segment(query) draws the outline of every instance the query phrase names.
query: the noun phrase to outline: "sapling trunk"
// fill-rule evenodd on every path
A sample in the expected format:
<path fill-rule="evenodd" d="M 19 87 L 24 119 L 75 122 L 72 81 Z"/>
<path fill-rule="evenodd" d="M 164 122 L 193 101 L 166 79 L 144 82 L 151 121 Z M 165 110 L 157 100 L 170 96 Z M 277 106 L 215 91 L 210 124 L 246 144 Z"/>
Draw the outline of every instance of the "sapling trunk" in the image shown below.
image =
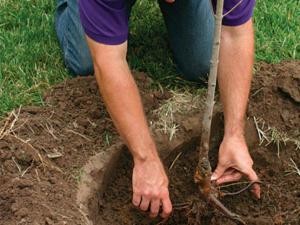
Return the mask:
<path fill-rule="evenodd" d="M 240 216 L 232 212 L 225 207 L 217 198 L 211 187 L 211 175 L 212 173 L 208 155 L 210 146 L 209 147 L 211 128 L 212 118 L 215 101 L 215 92 L 217 80 L 218 67 L 219 61 L 219 53 L 221 41 L 221 30 L 222 26 L 223 12 L 224 0 L 217 0 L 216 12 L 215 17 L 215 24 L 214 37 L 212 51 L 212 56 L 209 75 L 207 97 L 206 102 L 206 106 L 204 116 L 202 122 L 202 131 L 199 149 L 199 159 L 198 163 L 194 177 L 195 182 L 199 185 L 199 189 L 202 196 L 206 201 L 220 211 L 227 217 L 233 221 L 238 224 L 244 225 L 246 224 Z M 240 0 L 231 10 L 227 12 L 227 14 L 234 10 L 243 0 Z"/>
<path fill-rule="evenodd" d="M 221 32 L 223 13 L 224 0 L 218 0 L 217 3 L 215 18 L 215 22 L 214 37 L 212 51 L 212 56 L 209 75 L 207 97 L 206 102 L 206 106 L 204 115 L 202 123 L 202 131 L 199 149 L 199 160 L 196 171 L 195 176 L 195 182 L 198 183 L 201 188 L 201 192 L 206 196 L 211 192 L 211 184 L 210 180 L 211 174 L 211 168 L 208 156 L 209 150 L 209 145 L 211 129 L 211 125 L 213 112 L 215 101 L 215 92 L 217 80 L 218 67 L 219 61 L 219 54 L 220 46 Z"/>

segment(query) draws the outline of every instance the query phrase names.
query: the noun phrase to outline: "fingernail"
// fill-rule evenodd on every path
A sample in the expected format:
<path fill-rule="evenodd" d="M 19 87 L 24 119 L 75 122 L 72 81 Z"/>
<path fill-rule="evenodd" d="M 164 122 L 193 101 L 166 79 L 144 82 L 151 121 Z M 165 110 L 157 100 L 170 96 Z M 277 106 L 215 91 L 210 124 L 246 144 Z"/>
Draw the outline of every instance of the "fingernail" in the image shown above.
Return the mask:
<path fill-rule="evenodd" d="M 211 181 L 213 181 L 217 179 L 217 176 L 214 174 L 212 174 L 211 179 Z"/>

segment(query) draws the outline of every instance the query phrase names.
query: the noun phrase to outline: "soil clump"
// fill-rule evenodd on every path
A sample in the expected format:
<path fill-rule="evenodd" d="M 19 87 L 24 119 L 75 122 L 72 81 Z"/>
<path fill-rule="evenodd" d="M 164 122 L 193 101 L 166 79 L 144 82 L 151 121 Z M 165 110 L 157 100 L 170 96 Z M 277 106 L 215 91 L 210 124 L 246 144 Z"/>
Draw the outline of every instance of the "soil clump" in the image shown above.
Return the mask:
<path fill-rule="evenodd" d="M 100 97 L 96 82 L 94 77 L 79 77 L 54 86 L 49 92 L 45 94 L 43 107 L 30 106 L 18 109 L 13 112 L 4 120 L 0 124 L 0 224 L 11 225 L 44 225 L 62 224 L 81 225 L 86 223 L 76 203 L 77 185 L 81 177 L 82 167 L 91 156 L 106 149 L 111 145 L 120 141 L 116 131 Z M 150 90 L 151 81 L 144 73 L 135 73 L 135 78 L 140 90 L 146 113 L 156 109 L 163 100 L 169 98 L 170 93 Z"/>
<path fill-rule="evenodd" d="M 111 145 L 121 142 L 101 100 L 94 77 L 72 79 L 55 86 L 44 96 L 44 107 L 31 106 L 17 109 L 0 123 L 0 224 L 7 225 L 40 225 L 87 224 L 76 202 L 77 185 L 80 181 L 83 167 L 90 157 L 105 150 Z M 241 195 L 222 199 L 226 206 L 247 218 L 249 224 L 300 224 L 300 176 L 293 172 L 291 158 L 299 167 L 300 151 L 293 142 L 280 143 L 280 154 L 277 158 L 278 149 L 276 143 L 265 140 L 260 144 L 250 149 L 255 163 L 255 168 L 263 182 L 263 193 L 262 200 L 254 200 L 247 191 Z M 300 70 L 300 61 L 284 62 L 276 65 L 260 64 L 253 81 L 248 115 L 251 120 L 254 116 L 258 119 L 286 134 L 290 139 L 299 140 L 300 134 L 299 78 Z M 104 205 L 99 207 L 96 225 L 109 224 L 157 224 L 159 220 L 151 221 L 131 206 L 131 160 L 127 152 L 121 162 L 108 191 L 105 194 Z M 190 143 L 169 172 L 172 203 L 184 203 L 198 195 L 191 178 L 198 158 L 194 150 L 196 142 L 190 141 Z M 196 112 L 176 116 L 179 125 L 174 139 L 170 142 L 169 136 L 155 130 L 153 132 L 162 155 L 166 160 L 166 167 L 174 156 L 167 151 L 182 141 L 198 135 L 200 127 L 197 122 L 202 112 L 201 108 Z M 142 97 L 149 123 L 158 119 L 152 112 L 171 96 L 169 92 L 155 91 L 150 88 L 150 81 L 145 74 L 137 73 L 135 75 Z M 203 215 L 203 224 L 232 224 L 220 215 L 206 209 Z M 174 216 L 165 224 L 186 224 L 188 217 L 192 220 L 193 216 L 186 216 L 186 210 L 174 210 Z M 213 136 L 216 150 L 222 136 L 222 128 L 220 128 L 220 133 Z M 216 155 L 212 154 L 212 162 L 216 163 Z M 222 127 L 222 119 L 215 126 Z M 96 221 L 96 217 L 91 219 Z"/>
<path fill-rule="evenodd" d="M 298 75 L 300 71 L 300 62 L 284 62 L 277 65 L 262 64 L 254 77 L 248 113 L 249 120 L 256 118 L 257 125 L 263 131 L 269 132 L 271 128 L 290 136 L 288 140 L 283 140 L 281 136 L 267 139 L 262 138 L 260 145 L 256 132 L 251 131 L 248 135 L 252 141 L 250 151 L 255 163 L 254 167 L 262 182 L 262 198 L 257 201 L 248 191 L 240 194 L 241 195 L 224 197 L 222 201 L 228 208 L 244 217 L 248 224 L 262 225 L 267 224 L 291 224 L 295 225 L 300 223 L 300 178 L 293 166 L 293 162 L 299 164 L 300 158 L 299 146 L 293 140 L 299 140 L 300 106 L 297 100 L 297 92 L 300 87 L 298 83 Z M 199 191 L 193 180 L 193 176 L 198 158 L 196 147 L 199 141 L 196 137 L 172 152 L 169 156 L 165 157 L 164 162 L 170 178 L 170 193 L 174 208 L 173 216 L 162 224 L 160 219 L 152 220 L 147 217 L 147 213 L 142 213 L 132 206 L 131 199 L 132 188 L 131 183 L 131 172 L 133 166 L 131 156 L 125 151 L 119 163 L 112 174 L 111 182 L 108 186 L 104 195 L 99 199 L 99 208 L 89 208 L 93 215 L 92 219 L 95 225 L 114 224 L 147 224 L 155 225 L 159 224 L 176 225 L 196 224 L 196 217 L 195 206 L 202 208 L 201 224 L 234 224 L 218 212 L 198 201 Z M 218 146 L 222 136 L 223 118 L 219 116 L 213 125 L 212 144 L 214 148 L 211 155 L 212 166 L 216 167 Z M 236 192 L 246 185 L 241 183 L 239 185 L 230 187 L 222 187 L 222 191 Z M 180 152 L 180 156 L 171 169 L 168 169 Z M 183 207 L 186 202 L 192 204 Z M 253 146 L 253 140 L 257 141 Z M 246 127 L 246 132 L 250 130 Z"/>

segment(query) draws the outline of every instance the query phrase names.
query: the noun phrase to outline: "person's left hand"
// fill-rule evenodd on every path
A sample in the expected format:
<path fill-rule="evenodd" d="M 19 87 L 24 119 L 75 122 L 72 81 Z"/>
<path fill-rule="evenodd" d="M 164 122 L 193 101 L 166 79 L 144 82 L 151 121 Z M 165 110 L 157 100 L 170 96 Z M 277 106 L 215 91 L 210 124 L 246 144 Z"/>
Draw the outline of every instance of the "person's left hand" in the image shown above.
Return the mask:
<path fill-rule="evenodd" d="M 217 186 L 224 183 L 237 181 L 241 179 L 243 175 L 247 177 L 250 182 L 260 181 L 256 173 L 253 169 L 253 161 L 249 153 L 244 136 L 240 135 L 234 136 L 225 136 L 220 146 L 219 151 L 219 158 L 217 167 L 212 175 L 211 180 L 216 182 Z M 260 187 L 257 183 L 252 186 L 252 191 L 257 198 L 260 198 Z"/>

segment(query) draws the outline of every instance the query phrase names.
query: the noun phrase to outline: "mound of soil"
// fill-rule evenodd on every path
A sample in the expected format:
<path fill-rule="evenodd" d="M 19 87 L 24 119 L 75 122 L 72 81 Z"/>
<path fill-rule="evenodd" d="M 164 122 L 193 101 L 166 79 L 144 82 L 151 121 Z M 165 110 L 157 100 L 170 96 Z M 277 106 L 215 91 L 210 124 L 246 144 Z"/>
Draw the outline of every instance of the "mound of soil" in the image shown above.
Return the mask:
<path fill-rule="evenodd" d="M 88 224 L 76 203 L 77 186 L 82 174 L 82 168 L 91 156 L 106 150 L 111 145 L 120 141 L 99 95 L 96 83 L 93 77 L 72 79 L 54 87 L 45 95 L 43 107 L 27 107 L 17 110 L 0 123 L 0 224 L 11 225 L 16 224 L 25 225 L 37 225 Z M 276 154 L 276 147 L 271 144 L 267 146 L 262 145 L 250 149 L 255 161 L 255 166 L 264 183 L 263 188 L 263 197 L 261 201 L 253 200 L 247 192 L 239 196 L 224 198 L 225 205 L 237 212 L 247 217 L 251 224 L 299 224 L 299 209 L 300 205 L 299 180 L 300 176 L 294 173 L 287 175 L 285 171 L 291 171 L 291 157 L 298 165 L 300 160 L 300 151 L 295 149 L 294 145 L 288 143 L 282 151 L 279 159 Z M 264 119 L 269 124 L 291 135 L 295 138 L 299 137 L 299 62 L 284 62 L 277 65 L 261 64 L 254 79 L 252 94 L 249 109 L 249 115 Z M 155 224 L 131 206 L 130 158 L 127 154 L 121 165 L 110 190 L 105 196 L 105 203 L 100 210 L 98 224 Z M 191 179 L 196 157 L 194 151 L 194 145 L 190 144 L 188 149 L 184 152 L 170 172 L 171 187 L 171 195 L 174 203 L 179 203 L 190 200 L 190 196 L 197 195 Z M 137 72 L 136 77 L 146 111 L 148 115 L 171 95 L 167 92 L 153 91 L 149 88 L 150 80 L 143 74 Z M 196 117 L 187 114 L 186 119 L 182 124 L 174 142 L 193 136 L 199 131 L 193 130 L 196 124 L 193 118 L 199 117 L 201 110 Z M 207 210 L 203 221 L 211 221 L 211 224 L 231 224 L 220 215 Z M 167 224 L 186 224 L 186 212 L 177 210 Z M 154 131 L 157 141 L 166 150 L 171 149 L 172 145 L 168 141 L 168 136 Z"/>
<path fill-rule="evenodd" d="M 291 145 L 286 149 L 286 153 L 280 159 L 272 152 L 272 148 L 258 146 L 252 149 L 251 153 L 255 162 L 255 169 L 263 182 L 262 187 L 262 198 L 259 200 L 255 199 L 249 192 L 244 192 L 238 195 L 225 197 L 221 199 L 225 206 L 242 216 L 247 223 L 251 225 L 284 224 L 298 225 L 300 221 L 300 183 L 299 175 L 295 174 L 288 174 L 287 172 L 291 171 L 290 163 L 290 157 L 299 163 L 300 153 L 295 151 Z M 198 187 L 194 184 L 193 177 L 197 162 L 196 160 L 198 155 L 196 149 L 198 139 L 195 139 L 183 145 L 185 146 L 164 161 L 170 177 L 170 193 L 174 206 L 173 213 L 169 220 L 161 224 L 174 225 L 179 225 L 196 224 L 196 211 L 193 207 L 197 204 L 201 211 L 201 215 L 200 224 L 225 225 L 231 225 L 235 224 L 226 218 L 216 210 L 209 208 L 202 202 L 196 201 L 199 196 Z M 161 219 L 152 220 L 147 217 L 147 213 L 142 213 L 135 208 L 131 202 L 131 195 L 132 191 L 131 182 L 131 173 L 133 166 L 131 156 L 125 152 L 111 179 L 112 181 L 108 187 L 101 201 L 101 205 L 96 210 L 98 213 L 92 219 L 95 225 L 114 224 L 131 224 L 156 225 L 161 223 Z M 221 188 L 222 191 L 233 192 L 240 190 L 246 185 L 240 184 L 234 187 Z M 178 152 L 183 152 L 170 171 L 168 168 L 178 154 Z M 191 205 L 181 206 L 186 203 L 191 203 Z M 95 207 L 91 211 L 95 214 Z"/>
<path fill-rule="evenodd" d="M 54 87 L 44 96 L 45 107 L 27 107 L 17 110 L 0 123 L 0 224 L 11 225 L 20 224 L 41 225 L 64 224 L 81 225 L 86 223 L 76 203 L 77 184 L 81 177 L 82 167 L 90 157 L 101 151 L 105 151 L 108 146 L 120 141 L 99 95 L 97 85 L 94 77 L 71 79 Z M 148 113 L 159 106 L 160 102 L 170 96 L 168 92 L 150 91 L 150 79 L 144 73 L 136 73 L 135 75 L 142 97 L 146 113 Z"/>
<path fill-rule="evenodd" d="M 300 61 L 290 61 L 288 62 L 283 62 L 279 64 L 269 65 L 271 64 L 262 63 L 257 67 L 258 71 L 255 73 L 252 86 L 252 91 L 250 97 L 249 116 L 255 116 L 259 118 L 263 118 L 266 123 L 270 126 L 276 127 L 280 131 L 288 133 L 290 137 L 300 137 L 300 65 Z"/>
<path fill-rule="evenodd" d="M 99 197 L 99 206 L 90 208 L 92 219 L 95 225 L 114 224 L 154 224 L 182 225 L 191 224 L 196 224 L 196 214 L 194 206 L 200 207 L 201 213 L 200 224 L 235 224 L 212 208 L 208 208 L 203 202 L 195 201 L 199 196 L 199 191 L 193 180 L 194 171 L 197 163 L 197 153 L 196 148 L 198 137 L 182 145 L 182 148 L 177 149 L 166 158 L 164 162 L 170 178 L 170 195 L 175 207 L 172 217 L 167 221 L 163 222 L 159 219 L 152 220 L 147 217 L 147 213 L 141 213 L 131 204 L 131 173 L 133 165 L 131 156 L 125 152 L 112 174 L 111 181 L 104 195 Z M 225 197 L 221 200 L 228 208 L 244 217 L 248 224 L 262 225 L 267 224 L 300 224 L 300 176 L 292 168 L 293 162 L 300 163 L 300 151 L 294 143 L 288 142 L 282 150 L 279 159 L 276 154 L 277 145 L 270 143 L 259 145 L 257 137 L 256 130 L 248 135 L 256 140 L 256 145 L 250 147 L 251 154 L 255 163 L 255 169 L 262 181 L 262 197 L 259 201 L 251 196 L 250 192 L 244 192 L 236 196 Z M 253 83 L 249 108 L 248 116 L 264 119 L 265 123 L 287 133 L 299 138 L 300 112 L 300 107 L 295 96 L 300 87 L 298 83 L 298 75 L 300 71 L 300 62 L 288 62 L 275 65 L 260 64 L 261 70 L 257 71 Z M 233 192 L 242 188 L 243 184 L 230 187 L 223 187 L 222 191 Z M 214 126 L 219 128 L 219 133 L 212 133 L 217 137 L 222 136 L 222 118 Z M 215 166 L 217 159 L 217 148 L 212 151 L 211 160 Z M 170 171 L 168 169 L 180 151 L 182 153 Z M 212 145 L 218 146 L 219 137 L 214 139 Z M 194 203 L 183 208 L 181 203 L 193 202 Z M 284 112 L 289 112 L 283 117 Z"/>

